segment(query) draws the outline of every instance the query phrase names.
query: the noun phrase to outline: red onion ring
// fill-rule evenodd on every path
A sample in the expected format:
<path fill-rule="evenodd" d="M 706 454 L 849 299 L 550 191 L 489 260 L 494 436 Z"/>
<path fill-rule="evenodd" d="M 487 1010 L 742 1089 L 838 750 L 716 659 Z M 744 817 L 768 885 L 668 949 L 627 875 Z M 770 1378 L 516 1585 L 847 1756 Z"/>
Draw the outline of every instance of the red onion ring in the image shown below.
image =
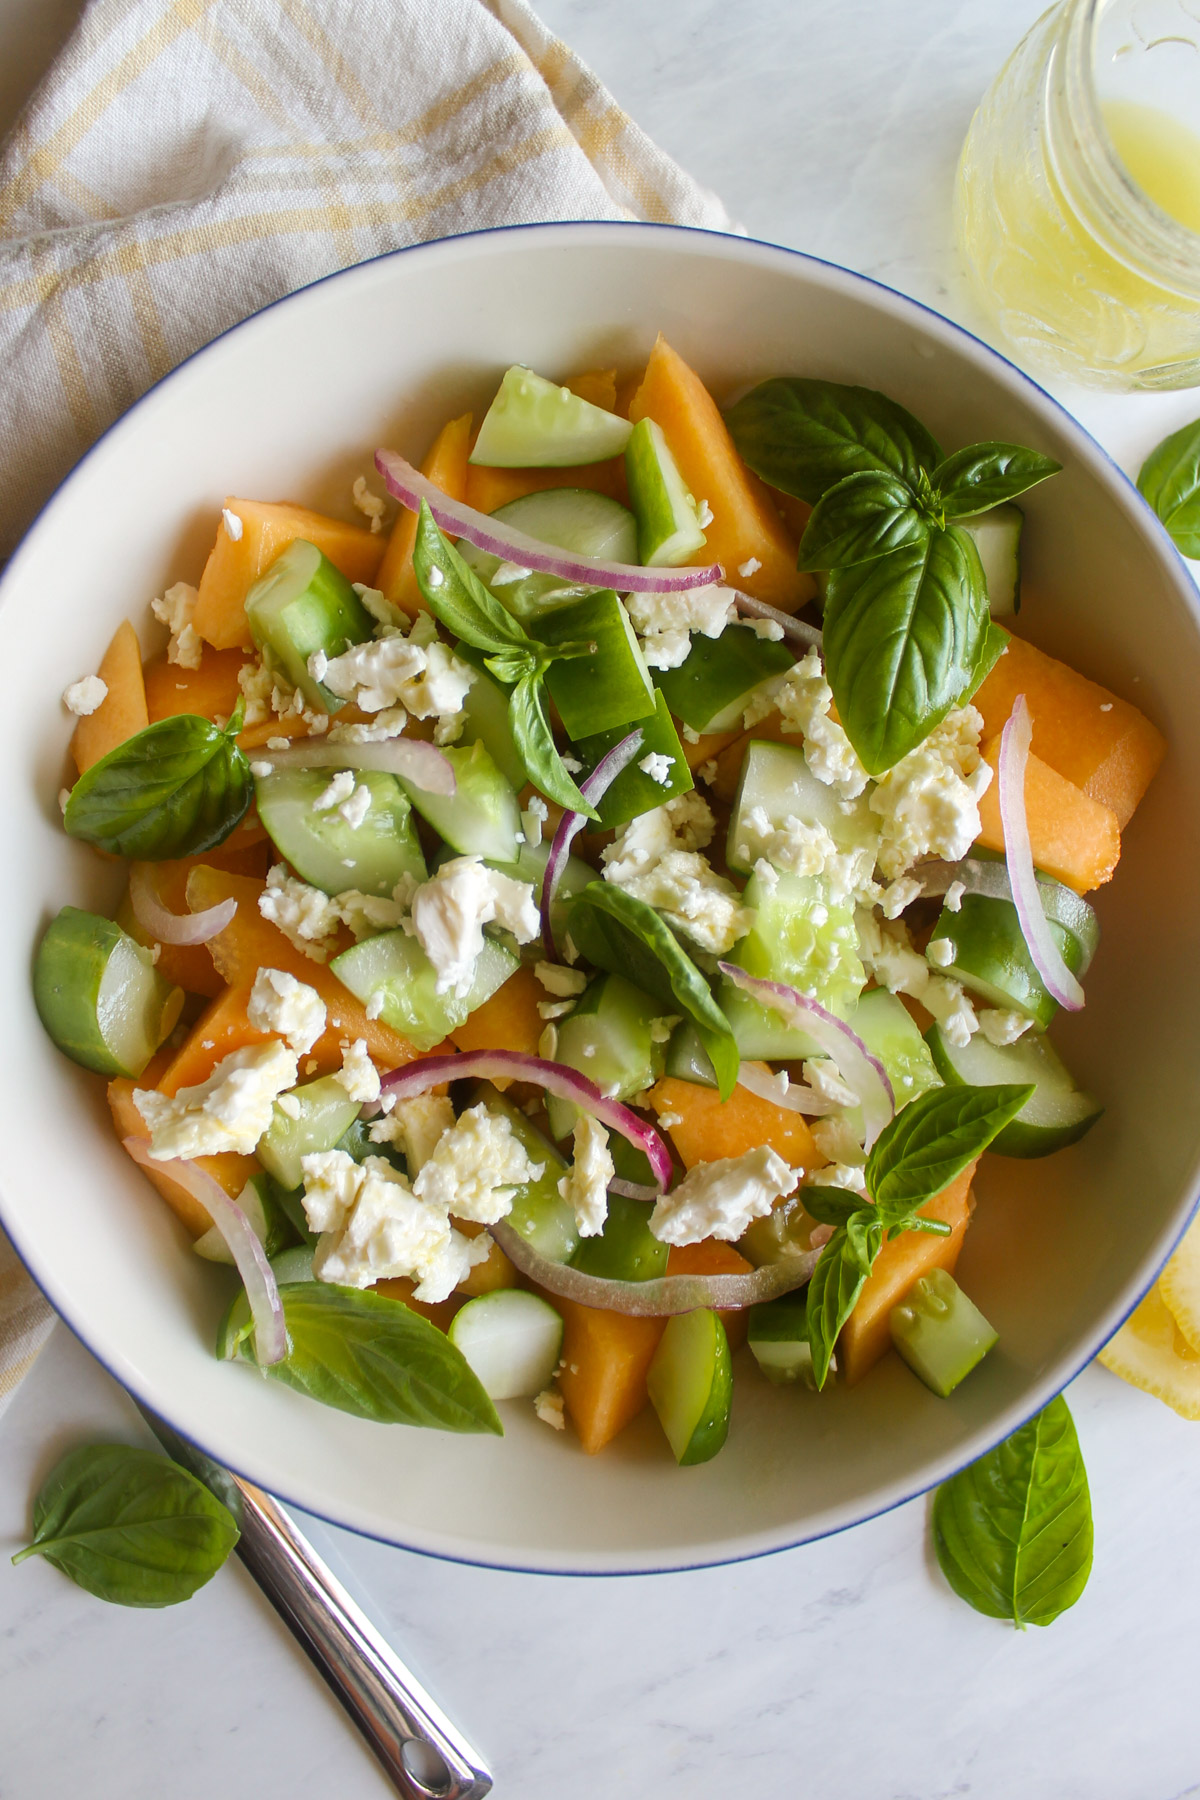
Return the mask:
<path fill-rule="evenodd" d="M 554 896 L 573 840 L 587 821 L 586 815 L 576 810 L 563 813 L 555 832 L 543 873 L 541 904 L 542 938 L 546 961 L 560 962 L 553 932 L 551 914 Z M 637 753 L 644 740 L 644 732 L 639 726 L 606 754 L 578 788 L 591 806 L 600 800 L 613 782 Z"/>
<path fill-rule="evenodd" d="M 427 792 L 450 797 L 456 792 L 456 780 L 452 766 L 439 748 L 423 739 L 397 737 L 375 742 L 318 742 L 302 739 L 283 750 L 255 750 L 252 755 L 253 762 L 269 762 L 273 767 L 330 768 L 388 773 L 404 778 Z"/>
<path fill-rule="evenodd" d="M 1082 987 L 1064 961 L 1050 931 L 1041 902 L 1034 869 L 1025 800 L 1025 776 L 1032 735 L 1032 720 L 1024 694 L 1014 699 L 1012 711 L 1002 731 L 998 762 L 998 797 L 1007 866 L 1020 928 L 1034 966 L 1048 992 L 1065 1010 L 1078 1011 L 1086 1003 Z"/>
<path fill-rule="evenodd" d="M 650 1186 L 615 1178 L 608 1183 L 608 1193 L 641 1201 L 652 1202 L 659 1198 L 660 1190 Z"/>
<path fill-rule="evenodd" d="M 723 961 L 718 964 L 721 973 L 739 987 L 795 1025 L 809 1033 L 821 1049 L 832 1058 L 846 1084 L 855 1092 L 863 1111 L 864 1147 L 868 1150 L 895 1113 L 895 1094 L 882 1063 L 873 1055 L 851 1027 L 815 1001 L 787 985 L 750 976 L 737 965 Z"/>
<path fill-rule="evenodd" d="M 669 593 L 709 585 L 721 579 L 721 565 L 667 569 L 654 569 L 568 554 L 449 497 L 397 453 L 384 449 L 376 452 L 375 463 L 392 496 L 413 512 L 418 512 L 423 498 L 440 528 L 473 544 L 478 549 L 529 570 L 550 574 L 565 582 L 626 592 Z"/>
<path fill-rule="evenodd" d="M 662 1190 L 669 1186 L 674 1170 L 667 1147 L 656 1130 L 639 1118 L 628 1106 L 604 1096 L 593 1082 L 568 1066 L 519 1052 L 502 1050 L 483 1050 L 422 1058 L 383 1077 L 380 1091 L 396 1095 L 397 1100 L 413 1097 L 438 1084 L 474 1076 L 485 1079 L 502 1078 L 527 1082 L 578 1106 L 645 1153 Z"/>
<path fill-rule="evenodd" d="M 212 939 L 231 922 L 238 909 L 237 899 L 229 898 L 198 913 L 179 915 L 163 906 L 153 877 L 144 865 L 134 861 L 129 870 L 129 897 L 134 916 L 145 931 L 158 943 L 185 946 L 201 945 Z"/>
<path fill-rule="evenodd" d="M 206 1171 L 189 1159 L 172 1159 L 169 1163 L 151 1158 L 147 1140 L 129 1137 L 122 1140 L 124 1149 L 137 1164 L 151 1172 L 168 1172 L 209 1214 L 214 1225 L 228 1246 L 245 1287 L 255 1326 L 255 1358 L 262 1367 L 281 1362 L 288 1353 L 288 1338 L 277 1284 L 263 1245 L 253 1230 L 244 1211 Z"/>
<path fill-rule="evenodd" d="M 770 620 L 782 627 L 784 638 L 807 648 L 823 646 L 823 632 L 818 628 L 797 619 L 791 615 L 737 589 L 731 589 L 738 612 L 750 617 L 756 617 Z"/>
<path fill-rule="evenodd" d="M 553 1262 L 534 1251 L 509 1222 L 505 1220 L 486 1228 L 518 1270 L 551 1293 L 595 1309 L 633 1316 L 666 1317 L 698 1309 L 741 1310 L 795 1290 L 809 1280 L 819 1253 L 812 1251 L 790 1256 L 743 1274 L 683 1275 L 658 1277 L 638 1283 L 594 1276 L 563 1263 Z"/>
<path fill-rule="evenodd" d="M 910 874 L 921 883 L 921 894 L 930 897 L 944 896 L 955 882 L 961 883 L 965 893 L 1014 903 L 1013 887 L 1005 861 L 969 857 L 956 864 L 939 860 L 917 866 Z M 1069 908 L 1073 903 L 1083 913 L 1091 910 L 1085 900 L 1059 883 L 1051 890 L 1039 881 L 1038 889 L 1043 911 L 1048 920 L 1072 931 L 1078 938 L 1078 927 L 1062 909 L 1064 904 Z M 1077 980 L 1086 975 L 1091 961 L 1090 951 L 1085 948 L 1084 957 L 1075 973 Z"/>

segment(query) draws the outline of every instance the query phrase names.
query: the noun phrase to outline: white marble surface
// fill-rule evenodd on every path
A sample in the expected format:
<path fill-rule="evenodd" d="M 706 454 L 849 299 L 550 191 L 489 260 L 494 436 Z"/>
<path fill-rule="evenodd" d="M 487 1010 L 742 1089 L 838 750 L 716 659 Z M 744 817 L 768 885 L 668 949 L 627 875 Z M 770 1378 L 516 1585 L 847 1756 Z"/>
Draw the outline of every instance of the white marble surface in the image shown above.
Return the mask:
<path fill-rule="evenodd" d="M 745 1566 L 677 1576 L 601 1581 L 530 1578 L 440 1564 L 312 1526 L 424 1680 L 492 1762 L 503 1800 L 736 1800 L 804 1792 L 828 1800 L 1177 1800 L 1200 1793 L 1195 1622 L 1200 1615 L 1200 1559 L 1193 1508 L 1200 1477 L 1200 1432 L 1094 1368 L 1070 1392 L 1091 1478 L 1098 1540 L 1095 1572 L 1083 1601 L 1049 1631 L 1018 1633 L 972 1614 L 949 1594 L 930 1561 L 922 1501 L 828 1542 Z M 972 323 L 956 272 L 948 225 L 955 153 L 978 95 L 1042 0 L 841 0 L 834 7 L 811 0 L 657 0 L 542 0 L 542 16 L 580 49 L 638 120 L 727 202 L 751 233 L 847 263 Z M 374 1764 L 236 1561 L 186 1607 L 144 1615 L 98 1604 L 37 1560 L 10 1570 L 37 1482 L 65 1447 L 92 1437 L 140 1435 L 137 1414 L 62 1327 L 0 1426 L 0 1800 L 49 1800 L 84 1791 L 94 1800 L 207 1800 L 213 1793 L 372 1800 L 388 1791 Z M 0 0 L 0 129 L 60 38 L 74 0 Z M 1109 399 L 1063 394 L 1128 469 L 1162 433 L 1200 410 L 1197 395 Z"/>

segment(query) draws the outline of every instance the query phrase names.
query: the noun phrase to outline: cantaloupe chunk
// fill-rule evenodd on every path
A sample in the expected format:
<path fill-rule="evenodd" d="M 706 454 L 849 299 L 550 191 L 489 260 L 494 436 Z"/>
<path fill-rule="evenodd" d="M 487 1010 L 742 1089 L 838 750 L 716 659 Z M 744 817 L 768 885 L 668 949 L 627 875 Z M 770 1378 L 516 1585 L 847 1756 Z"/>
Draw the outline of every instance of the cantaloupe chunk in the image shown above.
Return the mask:
<path fill-rule="evenodd" d="M 490 1244 L 487 1260 L 473 1265 L 467 1275 L 458 1285 L 455 1291 L 459 1296 L 474 1297 L 518 1285 L 518 1270 L 494 1239 Z M 485 1231 L 486 1227 L 471 1221 L 455 1219 L 454 1226 L 466 1237 L 477 1237 Z"/>
<path fill-rule="evenodd" d="M 792 1167 L 812 1170 L 829 1160 L 816 1148 L 810 1129 L 801 1113 L 777 1106 L 739 1084 L 727 1101 L 721 1101 L 715 1089 L 667 1076 L 650 1089 L 648 1104 L 664 1123 L 687 1170 L 701 1163 L 738 1156 L 761 1145 L 770 1146 Z"/>
<path fill-rule="evenodd" d="M 989 738 L 1003 729 L 1017 695 L 1024 694 L 1033 719 L 1032 750 L 1044 763 L 1115 814 L 1119 830 L 1125 828 L 1165 754 L 1165 739 L 1136 707 L 1015 635 L 972 700 L 985 719 L 985 733 Z"/>
<path fill-rule="evenodd" d="M 742 462 L 717 405 L 698 376 L 660 335 L 651 353 L 643 379 L 630 404 L 629 415 L 634 422 L 650 416 L 662 429 L 688 487 L 698 503 L 706 501 L 714 517 L 706 529 L 706 546 L 689 560 L 695 563 L 720 562 L 728 580 L 763 600 L 791 612 L 813 597 L 816 588 L 811 576 L 796 570 L 797 544 L 787 530 L 764 484 Z M 738 571 L 753 558 L 760 568 L 745 577 Z"/>
<path fill-rule="evenodd" d="M 226 988 L 201 1015 L 157 1083 L 163 1093 L 173 1096 L 182 1088 L 194 1086 L 205 1081 L 224 1057 L 247 1047 L 268 1042 L 272 1034 L 251 1025 L 246 1012 L 250 986 Z"/>
<path fill-rule="evenodd" d="M 551 488 L 567 487 L 594 490 L 625 503 L 627 499 L 623 459 L 616 458 L 589 464 L 563 468 L 496 468 L 480 465 L 468 465 L 466 502 L 477 511 L 490 514 L 510 502 L 527 494 Z"/>
<path fill-rule="evenodd" d="M 195 1238 L 210 1228 L 212 1221 L 206 1209 L 170 1173 L 170 1162 L 142 1170 Z M 133 1101 L 134 1089 L 148 1085 L 119 1077 L 108 1084 L 108 1099 L 117 1136 L 122 1141 L 128 1137 L 147 1139 L 150 1131 Z M 209 1173 L 231 1197 L 236 1199 L 259 1166 L 254 1157 L 230 1152 L 196 1159 L 197 1166 Z"/>
<path fill-rule="evenodd" d="M 242 536 L 236 540 L 230 537 L 223 516 L 203 573 L 193 623 L 200 636 L 216 649 L 252 648 L 252 639 L 243 604 L 251 587 L 290 544 L 300 538 L 314 543 L 350 581 L 372 584 L 384 553 L 383 537 L 296 505 L 227 498 L 224 507 L 242 521 Z"/>
<path fill-rule="evenodd" d="M 922 1216 L 939 1219 L 953 1227 L 948 1237 L 909 1231 L 883 1245 L 857 1302 L 838 1339 L 837 1354 L 840 1371 L 848 1385 L 855 1385 L 891 1345 L 889 1315 L 919 1277 L 938 1267 L 953 1272 L 973 1207 L 970 1185 L 976 1164 L 972 1164 L 949 1186 L 920 1209 Z"/>
<path fill-rule="evenodd" d="M 680 728 L 679 732 L 680 740 L 686 762 L 693 773 L 709 760 L 719 759 L 729 746 L 741 740 L 745 735 L 739 724 L 729 731 L 701 734 L 693 744 Z"/>
<path fill-rule="evenodd" d="M 117 629 L 96 672 L 108 688 L 107 696 L 95 712 L 79 719 L 72 738 L 70 751 L 80 774 L 149 724 L 140 648 L 134 627 L 126 619 Z"/>
<path fill-rule="evenodd" d="M 239 674 L 247 659 L 239 648 L 218 651 L 206 646 L 199 669 L 191 670 L 169 662 L 164 654 L 149 660 L 144 671 L 146 702 L 150 721 L 187 713 L 225 720 L 231 716 L 240 697 Z"/>
<path fill-rule="evenodd" d="M 665 1319 L 635 1317 L 589 1308 L 554 1295 L 545 1296 L 564 1319 L 562 1366 L 557 1379 L 565 1406 L 586 1453 L 595 1454 L 607 1444 L 641 1411 L 648 1401 L 646 1378 L 648 1369 L 665 1327 Z"/>
<path fill-rule="evenodd" d="M 231 849 L 225 845 L 201 855 L 141 865 L 151 877 L 163 906 L 169 911 L 183 915 L 189 911 L 186 895 L 187 879 L 192 869 L 203 862 L 227 871 L 263 880 L 273 848 L 265 841 Z M 215 999 L 227 986 L 216 969 L 206 945 L 161 944 L 156 966 L 165 979 L 191 993 Z M 118 910 L 117 922 L 139 942 L 151 946 L 155 941 L 133 914 L 127 895 Z"/>
<path fill-rule="evenodd" d="M 545 1024 L 538 1012 L 538 1003 L 550 998 L 530 967 L 522 965 L 509 977 L 498 990 L 450 1034 L 459 1051 L 504 1048 L 535 1056 Z"/>
<path fill-rule="evenodd" d="M 1025 801 L 1034 866 L 1083 894 L 1109 881 L 1120 857 L 1120 833 L 1115 814 L 1106 806 L 1087 795 L 1032 753 L 1026 764 Z M 1000 813 L 998 776 L 994 777 L 980 804 L 981 833 L 978 842 L 986 848 L 1003 852 L 1005 845 Z M 995 771 L 998 767 L 999 738 L 984 745 L 982 753 Z"/>
<path fill-rule="evenodd" d="M 589 403 L 609 412 L 617 412 L 617 372 L 615 368 L 584 371 L 567 379 L 563 384 L 573 393 Z"/>
<path fill-rule="evenodd" d="M 412 616 L 426 608 L 411 564 L 416 535 L 417 515 L 402 506 L 396 518 L 374 583 L 386 597 Z M 467 463 L 472 431 L 472 415 L 468 412 L 444 425 L 421 466 L 422 472 L 450 499 L 461 501 L 467 497 Z"/>
<path fill-rule="evenodd" d="M 384 1296 L 398 1300 L 445 1332 L 456 1313 L 464 1303 L 462 1295 L 454 1293 L 444 1301 L 431 1304 L 417 1301 L 413 1297 L 414 1289 L 417 1284 L 406 1278 L 397 1277 L 380 1280 L 374 1284 L 374 1291 Z"/>
<path fill-rule="evenodd" d="M 689 1274 L 696 1275 L 723 1275 L 752 1273 L 754 1266 L 731 1244 L 713 1237 L 694 1244 L 670 1247 L 666 1272 L 668 1276 Z M 731 1351 L 740 1348 L 745 1339 L 748 1326 L 747 1309 L 717 1309 L 725 1327 Z"/>

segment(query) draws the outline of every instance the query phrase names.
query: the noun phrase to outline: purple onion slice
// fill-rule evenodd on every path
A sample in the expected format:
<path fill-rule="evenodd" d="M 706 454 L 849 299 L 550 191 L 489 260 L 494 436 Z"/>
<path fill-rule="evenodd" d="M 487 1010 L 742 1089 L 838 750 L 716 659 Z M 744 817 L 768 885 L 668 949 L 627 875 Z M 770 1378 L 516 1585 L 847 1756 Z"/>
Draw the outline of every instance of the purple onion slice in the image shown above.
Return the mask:
<path fill-rule="evenodd" d="M 251 760 L 270 763 L 273 768 L 333 768 L 387 773 L 403 777 L 424 791 L 449 797 L 456 792 L 456 780 L 452 765 L 440 749 L 423 739 L 396 737 L 376 742 L 328 742 L 302 738 L 283 750 L 254 750 Z"/>
<path fill-rule="evenodd" d="M 587 817 L 583 812 L 569 811 L 562 815 L 552 841 L 543 875 L 541 902 L 542 941 L 547 961 L 560 962 L 554 937 L 551 914 L 554 897 L 573 840 L 587 822 Z M 637 753 L 644 740 L 644 732 L 639 726 L 606 754 L 582 783 L 579 790 L 590 805 L 595 805 Z"/>
<path fill-rule="evenodd" d="M 175 914 L 162 904 L 153 876 L 145 865 L 135 862 L 130 867 L 129 894 L 132 910 L 137 921 L 157 943 L 185 946 L 200 945 L 209 941 L 230 923 L 237 911 L 238 902 L 230 897 L 200 912 L 184 915 Z"/>

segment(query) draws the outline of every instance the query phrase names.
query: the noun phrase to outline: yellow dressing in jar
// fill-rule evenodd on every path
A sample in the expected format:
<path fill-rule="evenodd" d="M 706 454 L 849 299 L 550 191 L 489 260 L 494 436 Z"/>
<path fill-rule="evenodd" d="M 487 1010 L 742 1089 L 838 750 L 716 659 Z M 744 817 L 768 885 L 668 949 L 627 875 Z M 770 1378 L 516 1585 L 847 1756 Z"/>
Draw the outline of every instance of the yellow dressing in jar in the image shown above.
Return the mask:
<path fill-rule="evenodd" d="M 1107 134 L 1120 161 L 1144 194 L 1165 213 L 1193 233 L 1200 234 L 1200 137 L 1168 114 L 1134 101 L 1112 100 L 1102 104 L 1102 115 Z"/>

